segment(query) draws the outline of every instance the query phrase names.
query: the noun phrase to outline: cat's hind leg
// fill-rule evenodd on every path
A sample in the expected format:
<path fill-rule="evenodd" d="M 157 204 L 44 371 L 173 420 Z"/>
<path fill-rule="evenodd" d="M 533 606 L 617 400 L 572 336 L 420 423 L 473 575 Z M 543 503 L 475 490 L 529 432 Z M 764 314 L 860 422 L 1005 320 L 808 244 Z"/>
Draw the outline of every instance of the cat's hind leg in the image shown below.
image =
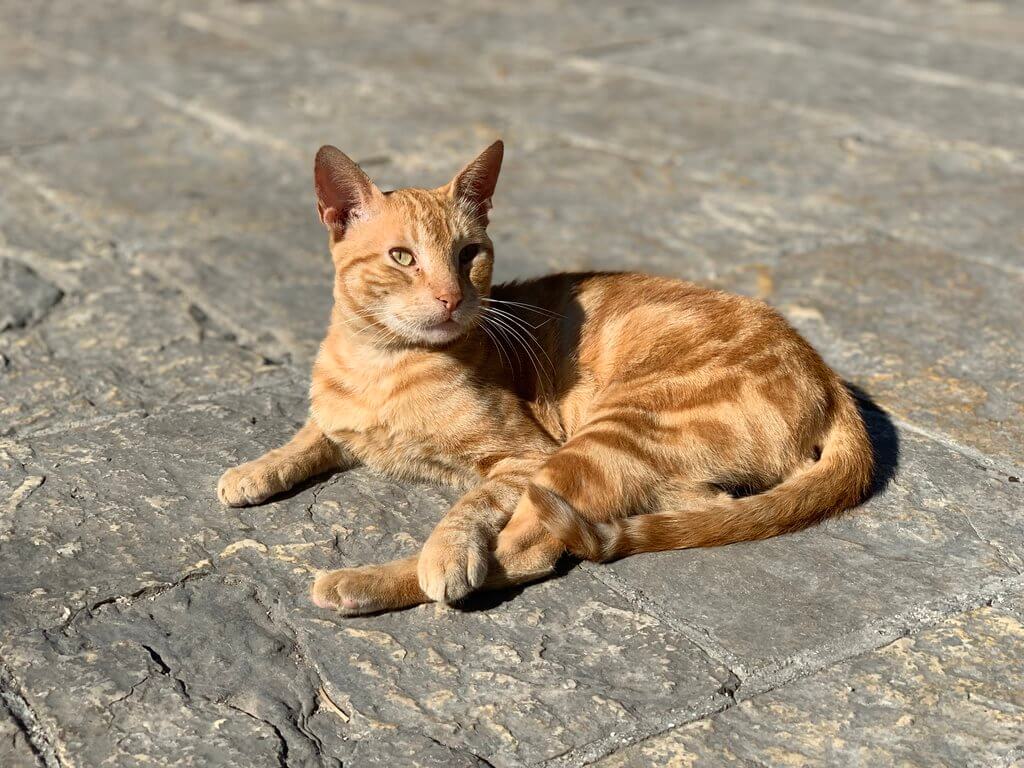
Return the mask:
<path fill-rule="evenodd" d="M 655 510 L 660 506 L 666 485 L 682 482 L 681 461 L 663 442 L 635 427 L 631 420 L 618 416 L 594 419 L 550 456 L 530 481 L 517 509 L 516 516 L 535 519 L 573 554 L 588 560 L 604 561 L 608 556 L 602 531 L 615 520 Z"/>
<path fill-rule="evenodd" d="M 313 422 L 309 420 L 286 445 L 270 451 L 259 458 L 228 470 L 220 478 L 217 488 L 218 497 L 223 504 L 230 506 L 242 506 L 258 504 L 273 496 L 286 491 L 305 480 L 342 465 L 345 458 L 344 451 L 329 439 Z"/>

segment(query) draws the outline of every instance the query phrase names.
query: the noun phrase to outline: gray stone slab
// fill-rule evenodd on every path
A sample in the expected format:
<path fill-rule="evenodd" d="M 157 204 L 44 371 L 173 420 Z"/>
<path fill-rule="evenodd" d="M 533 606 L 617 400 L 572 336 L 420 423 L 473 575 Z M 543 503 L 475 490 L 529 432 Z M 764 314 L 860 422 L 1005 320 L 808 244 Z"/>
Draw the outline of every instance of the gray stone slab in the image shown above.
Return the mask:
<path fill-rule="evenodd" d="M 1024 367 L 1016 338 L 1024 316 L 1018 300 L 1024 277 L 961 259 L 947 252 L 886 239 L 786 256 L 773 271 L 767 298 L 792 320 L 842 373 L 858 383 L 897 415 L 1016 465 L 1024 465 L 1024 437 L 1020 417 L 1024 404 Z"/>
<path fill-rule="evenodd" d="M 729 30 L 708 29 L 674 41 L 649 45 L 635 51 L 612 54 L 609 61 L 710 84 L 746 99 L 783 102 L 801 108 L 855 117 L 869 126 L 883 121 L 894 121 L 936 137 L 1018 150 L 1023 146 L 1020 101 L 992 93 L 911 81 L 881 70 L 876 71 L 812 55 L 757 38 L 745 37 Z"/>
<path fill-rule="evenodd" d="M 551 54 L 526 52 L 502 58 L 502 77 L 467 77 L 453 84 L 456 91 L 477 103 L 488 104 L 528 131 L 569 135 L 594 152 L 611 151 L 657 163 L 670 162 L 682 154 L 713 145 L 726 153 L 756 137 L 784 135 L 796 143 L 810 133 L 821 130 L 821 126 L 785 110 L 696 89 L 679 88 L 622 73 L 614 66 L 605 66 L 599 61 L 575 58 L 564 61 Z"/>
<path fill-rule="evenodd" d="M 71 291 L 79 285 L 81 275 L 88 272 L 87 265 L 91 258 L 82 251 L 103 247 L 103 242 L 84 231 L 81 223 L 70 210 L 55 207 L 35 180 L 28 178 L 16 164 L 8 158 L 0 158 L 0 251 L 4 256 L 17 255 L 24 260 L 30 258 L 33 269 L 44 279 L 63 291 Z"/>
<path fill-rule="evenodd" d="M 12 501 L 5 507 L 0 542 L 0 578 L 5 586 L 0 598 L 4 637 L 28 627 L 52 625 L 93 603 L 170 581 L 241 537 L 237 533 L 251 528 L 247 512 L 222 511 L 213 491 L 218 476 L 236 457 L 236 446 L 247 445 L 256 453 L 262 446 L 251 437 L 265 419 L 277 425 L 278 440 L 304 415 L 303 391 L 299 387 L 293 396 L 254 393 L 196 404 L 170 405 L 149 415 L 131 413 L 86 426 L 37 435 L 30 444 L 4 440 L 6 463 L 14 474 Z"/>
<path fill-rule="evenodd" d="M 258 581 L 238 575 L 200 576 L 153 596 L 112 603 L 59 628 L 20 637 L 4 651 L 39 719 L 62 751 L 90 765 L 136 757 L 162 766 L 177 746 L 211 762 L 261 764 L 283 754 L 290 764 L 519 765 L 583 743 L 618 727 L 627 727 L 720 686 L 693 647 L 677 641 L 650 617 L 637 614 L 578 574 L 550 587 L 541 586 L 487 612 L 461 613 L 421 609 L 392 617 L 349 621 L 321 616 L 299 595 L 281 588 L 302 585 L 282 566 L 271 585 L 262 580 L 273 569 L 261 568 Z"/>
<path fill-rule="evenodd" d="M 495 201 L 491 232 L 496 244 L 498 279 L 550 271 L 588 269 L 636 269 L 703 281 L 745 266 L 774 263 L 778 254 L 806 242 L 810 247 L 833 238 L 851 237 L 850 230 L 832 230 L 807 217 L 790 195 L 735 190 L 753 183 L 735 175 L 720 182 L 728 191 L 717 192 L 717 180 L 702 177 L 695 160 L 693 167 L 648 163 L 552 140 L 524 151 L 510 146 Z"/>
<path fill-rule="evenodd" d="M 299 218 L 315 221 L 315 204 L 309 200 L 309 168 L 295 163 L 275 164 L 267 159 L 267 150 L 224 134 L 212 132 L 201 123 L 146 102 L 148 130 L 124 136 L 101 137 L 89 143 L 87 152 L 76 146 L 63 144 L 23 151 L 17 164 L 52 189 L 56 203 L 73 211 L 80 219 L 122 241 L 150 241 L 240 233 L 253 237 L 264 236 Z"/>
<path fill-rule="evenodd" d="M 783 136 L 752 136 L 749 142 L 726 151 L 712 150 L 687 153 L 666 171 L 674 185 L 700 197 L 700 216 L 685 215 L 667 225 L 668 237 L 708 245 L 720 238 L 712 228 L 733 232 L 733 238 L 757 243 L 779 229 L 775 248 L 761 248 L 760 261 L 773 264 L 777 254 L 805 250 L 814 237 L 835 242 L 863 238 L 866 233 L 881 231 L 980 260 L 1003 264 L 1018 271 L 1024 264 L 1019 246 L 1021 217 L 1024 206 L 1021 175 L 997 158 L 945 146 L 897 143 L 879 133 L 848 126 L 837 126 L 794 142 Z M 728 264 L 728 240 L 715 250 L 716 259 Z"/>
<path fill-rule="evenodd" d="M 180 66 L 183 72 L 188 69 L 185 61 L 174 58 L 175 54 L 187 52 L 192 66 L 205 67 L 211 74 L 232 66 L 232 61 L 256 49 L 252 45 L 209 35 L 172 20 L 178 15 L 175 8 L 165 8 L 149 3 L 119 2 L 115 0 L 65 0 L 60 4 L 33 6 L 15 2 L 5 4 L 0 13 L 5 28 L 16 31 L 13 36 L 47 53 L 58 68 L 62 62 L 76 63 L 94 75 L 108 76 L 112 73 L 125 74 L 136 66 L 145 67 L 147 75 L 154 75 L 159 67 L 163 69 L 156 84 L 174 76 Z M 178 4 L 178 11 L 187 9 Z"/>
<path fill-rule="evenodd" d="M 345 620 L 314 608 L 305 595 L 316 569 L 377 561 L 408 554 L 423 540 L 452 497 L 428 486 L 400 485 L 358 469 L 259 508 L 228 510 L 217 504 L 213 488 L 221 470 L 284 440 L 301 414 L 302 400 L 282 395 L 253 393 L 121 419 L 5 447 L 15 504 L 5 514 L 0 546 L 2 650 L 40 721 L 62 748 L 100 762 L 142 753 L 157 761 L 172 743 L 191 753 L 262 760 L 286 747 L 296 760 L 344 760 L 355 746 L 371 766 L 429 746 L 418 733 L 449 747 L 470 765 L 473 752 L 500 766 L 546 758 L 662 714 L 715 700 L 728 673 L 689 642 L 578 570 L 523 592 L 487 597 L 463 612 L 429 605 L 393 615 Z"/>
<path fill-rule="evenodd" d="M 301 173 L 304 189 L 316 148 L 325 143 L 335 143 L 370 168 L 398 159 L 401 167 L 391 174 L 400 178 L 403 168 L 416 168 L 445 156 L 454 171 L 472 157 L 470 152 L 491 142 L 502 126 L 487 124 L 487 110 L 462 102 L 444 88 L 412 83 L 393 63 L 387 68 L 373 66 L 366 57 L 386 57 L 388 43 L 397 51 L 408 50 L 390 30 L 397 19 L 385 12 L 388 24 L 358 38 L 364 47 L 359 55 L 354 44 L 344 46 L 344 55 L 338 55 L 338 33 L 353 28 L 349 10 L 336 13 L 320 7 L 267 10 L 275 38 L 284 38 L 289 27 L 298 22 L 317 34 L 294 45 L 262 39 L 258 28 L 246 33 L 246 20 L 265 11 L 243 5 L 222 9 L 232 18 L 219 21 L 190 9 L 156 8 L 145 4 L 113 8 L 104 3 L 86 4 L 76 13 L 35 13 L 23 22 L 41 44 L 65 47 L 90 65 L 89 75 L 137 93 L 146 113 L 160 115 L 160 106 L 179 111 L 223 135 L 254 144 L 262 152 L 287 157 Z M 313 43 L 326 31 L 331 40 L 331 49 L 318 51 Z M 452 120 L 453 114 L 474 112 L 475 121 Z M 375 18 L 381 15 L 369 8 L 354 13 Z M 418 125 L 413 135 L 407 128 L 411 119 Z M 184 175 L 181 170 L 166 170 L 173 175 Z M 73 25 L 63 17 L 75 16 Z"/>
<path fill-rule="evenodd" d="M 986 46 L 996 50 L 1006 48 L 1017 49 L 1024 30 L 1024 15 L 1017 4 L 1011 2 L 969 3 L 950 3 L 942 13 L 936 13 L 927 4 L 909 3 L 892 3 L 885 0 L 869 0 L 858 4 L 856 14 L 870 23 L 881 24 L 890 23 L 911 31 L 917 29 L 919 33 L 943 35 L 958 41 Z M 831 10 L 836 6 L 828 0 L 811 0 L 805 5 L 820 10 Z"/>
<path fill-rule="evenodd" d="M 653 2 L 626 6 L 616 3 L 561 3 L 537 2 L 514 4 L 486 1 L 467 5 L 445 2 L 426 4 L 411 2 L 387 4 L 356 2 L 333 7 L 308 2 L 308 13 L 295 13 L 289 8 L 272 5 L 249 7 L 209 3 L 203 13 L 223 23 L 231 23 L 242 36 L 249 34 L 311 50 L 344 63 L 363 67 L 369 62 L 386 61 L 389 69 L 398 72 L 462 78 L 487 65 L 488 56 L 503 49 L 539 49 L 563 54 L 641 44 L 687 27 L 696 16 L 717 5 L 709 1 L 690 3 L 683 14 Z M 398 24 L 408 33 L 401 36 L 392 34 Z M 345 46 L 336 45 L 341 36 L 347 41 Z M 348 34 L 355 27 L 361 35 Z"/>
<path fill-rule="evenodd" d="M 784 666 L 787 659 L 830 646 L 839 647 L 847 635 L 942 596 L 968 590 L 990 578 L 1016 574 L 1022 567 L 1024 486 L 979 468 L 964 457 L 909 432 L 898 433 L 878 412 L 868 411 L 869 423 L 883 460 L 880 483 L 895 471 L 889 486 L 857 510 L 800 533 L 764 541 L 726 547 L 637 556 L 605 567 L 685 624 L 693 626 L 731 653 L 745 673 Z"/>
<path fill-rule="evenodd" d="M 30 267 L 10 259 L 0 258 L 0 328 L 0 332 L 12 329 L 21 329 L 39 322 L 53 306 L 59 302 L 63 295 L 60 289 L 43 279 Z"/>
<path fill-rule="evenodd" d="M 2 173 L 0 187 L 0 251 L 4 279 L 0 281 L 0 314 L 12 320 L 0 324 L 0 434 L 30 430 L 137 409 L 147 409 L 289 376 L 259 351 L 244 346 L 248 341 L 259 348 L 258 337 L 238 338 L 231 318 L 221 314 L 212 319 L 191 295 L 159 281 L 131 260 L 123 248 L 98 236 L 69 209 L 59 208 L 27 179 L 12 173 Z"/>
<path fill-rule="evenodd" d="M 908 79 L 915 77 L 952 82 L 965 88 L 1008 85 L 1024 86 L 1024 52 L 1011 46 L 997 47 L 925 28 L 926 18 L 917 19 L 910 25 L 861 14 L 858 9 L 835 6 L 816 8 L 808 4 L 796 5 L 779 3 L 754 8 L 746 7 L 742 13 L 730 14 L 729 22 L 716 22 L 728 27 L 815 49 L 825 56 L 852 56 L 906 75 Z"/>
<path fill-rule="evenodd" d="M 66 764 L 245 765 L 358 765 L 475 766 L 484 764 L 467 751 L 449 748 L 411 730 L 395 727 L 375 738 L 354 741 L 346 731 L 351 715 L 337 707 L 289 628 L 270 619 L 254 588 L 237 582 L 184 587 L 135 607 L 119 606 L 106 621 L 86 621 L 58 630 L 24 637 L 6 651 L 40 723 Z"/>
<path fill-rule="evenodd" d="M 241 348 L 229 332 L 220 329 L 178 293 L 154 284 L 153 279 L 142 276 L 132 287 L 118 281 L 70 298 L 40 326 L 25 332 L 10 331 L 0 336 L 3 394 L 0 398 L 0 433 L 20 433 L 137 409 L 148 410 L 229 390 L 286 378 L 290 375 L 260 353 Z M 97 334 L 88 345 L 80 341 L 84 327 Z"/>
<path fill-rule="evenodd" d="M 112 133 L 129 133 L 140 129 L 144 122 L 132 105 L 133 99 L 129 91 L 106 80 L 97 80 L 82 69 L 80 65 L 61 58 L 59 53 L 41 50 L 18 35 L 18 27 L 0 28 L 0 61 L 4 64 L 0 78 L 0 100 L 5 105 L 0 120 L 0 155 L 16 153 L 24 149 L 54 143 L 80 144 L 97 136 Z"/>
<path fill-rule="evenodd" d="M 208 307 L 239 330 L 240 340 L 276 360 L 294 363 L 303 372 L 307 372 L 330 321 L 334 272 L 323 227 L 316 222 L 282 224 L 294 237 L 277 234 L 253 240 L 247 237 L 225 237 L 197 241 L 185 246 L 166 247 L 158 245 L 138 249 L 132 256 L 142 267 L 176 286 L 203 307 Z"/>
<path fill-rule="evenodd" d="M 1024 626 L 1018 618 L 994 608 L 983 608 L 952 618 L 913 637 L 902 638 L 885 647 L 780 689 L 744 702 L 718 716 L 670 731 L 597 763 L 602 766 L 702 766 L 791 765 L 870 766 L 935 765 L 978 766 L 1017 765 L 1024 756 L 1024 697 L 1019 681 L 1024 673 Z"/>

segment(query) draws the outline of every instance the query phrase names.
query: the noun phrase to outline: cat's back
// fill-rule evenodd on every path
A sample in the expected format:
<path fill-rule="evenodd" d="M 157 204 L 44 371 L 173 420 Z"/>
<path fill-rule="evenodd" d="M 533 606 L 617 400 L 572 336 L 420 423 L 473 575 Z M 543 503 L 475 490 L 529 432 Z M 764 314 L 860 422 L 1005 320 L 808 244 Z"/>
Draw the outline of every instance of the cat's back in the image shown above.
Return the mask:
<path fill-rule="evenodd" d="M 619 377 L 625 369 L 637 375 L 648 369 L 653 373 L 692 368 L 713 358 L 735 365 L 764 353 L 789 354 L 805 365 L 816 366 L 821 362 L 816 353 L 776 311 L 763 302 L 673 278 L 626 272 L 559 273 L 535 280 L 496 286 L 494 296 L 499 300 L 535 306 L 551 315 L 534 315 L 543 322 L 540 330 L 561 360 L 569 359 L 605 380 Z M 556 327 L 558 339 L 549 338 Z"/>

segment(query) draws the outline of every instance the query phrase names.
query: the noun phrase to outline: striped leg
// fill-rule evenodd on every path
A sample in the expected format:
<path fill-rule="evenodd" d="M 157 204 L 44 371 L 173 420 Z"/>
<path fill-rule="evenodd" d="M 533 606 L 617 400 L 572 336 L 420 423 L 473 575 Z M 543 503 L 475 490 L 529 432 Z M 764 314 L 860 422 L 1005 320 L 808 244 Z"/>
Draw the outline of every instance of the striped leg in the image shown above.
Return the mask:
<path fill-rule="evenodd" d="M 418 572 L 418 555 L 380 565 L 342 569 L 322 574 L 314 582 L 311 592 L 312 601 L 319 607 L 336 610 L 345 615 L 357 615 L 405 608 L 432 601 L 420 587 Z M 494 551 L 489 554 L 487 575 L 481 589 L 498 589 L 542 579 L 553 574 L 558 560 L 565 550 L 561 543 L 555 540 L 532 515 L 517 513 L 498 536 Z"/>
<path fill-rule="evenodd" d="M 344 450 L 327 438 L 313 422 L 309 420 L 286 445 L 270 451 L 259 458 L 228 470 L 220 478 L 217 489 L 218 496 L 222 503 L 229 506 L 242 506 L 258 504 L 277 494 L 282 493 L 309 478 L 341 466 L 347 459 Z"/>

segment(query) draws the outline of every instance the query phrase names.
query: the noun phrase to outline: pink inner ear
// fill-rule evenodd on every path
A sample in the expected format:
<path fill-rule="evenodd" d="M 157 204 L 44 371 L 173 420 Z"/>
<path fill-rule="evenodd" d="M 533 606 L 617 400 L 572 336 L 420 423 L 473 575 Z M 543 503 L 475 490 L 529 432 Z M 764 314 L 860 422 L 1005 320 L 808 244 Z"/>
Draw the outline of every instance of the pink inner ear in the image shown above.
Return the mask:
<path fill-rule="evenodd" d="M 321 217 L 322 221 L 326 226 L 338 228 L 342 228 L 341 216 L 337 208 L 331 207 L 327 207 L 322 210 Z"/>

